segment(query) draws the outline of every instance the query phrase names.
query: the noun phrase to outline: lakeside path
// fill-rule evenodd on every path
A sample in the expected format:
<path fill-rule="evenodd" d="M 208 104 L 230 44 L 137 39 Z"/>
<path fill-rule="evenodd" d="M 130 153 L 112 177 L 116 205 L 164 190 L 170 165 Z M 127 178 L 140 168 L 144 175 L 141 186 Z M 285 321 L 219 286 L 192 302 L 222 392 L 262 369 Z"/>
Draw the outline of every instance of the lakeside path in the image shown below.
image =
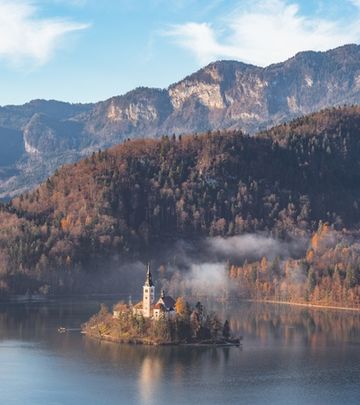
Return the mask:
<path fill-rule="evenodd" d="M 293 306 L 304 307 L 308 308 L 321 309 L 334 310 L 349 311 L 356 312 L 360 312 L 360 308 L 336 306 L 324 305 L 317 304 L 303 303 L 291 302 L 272 300 L 240 300 L 244 302 L 260 303 L 264 303 L 275 304 Z"/>

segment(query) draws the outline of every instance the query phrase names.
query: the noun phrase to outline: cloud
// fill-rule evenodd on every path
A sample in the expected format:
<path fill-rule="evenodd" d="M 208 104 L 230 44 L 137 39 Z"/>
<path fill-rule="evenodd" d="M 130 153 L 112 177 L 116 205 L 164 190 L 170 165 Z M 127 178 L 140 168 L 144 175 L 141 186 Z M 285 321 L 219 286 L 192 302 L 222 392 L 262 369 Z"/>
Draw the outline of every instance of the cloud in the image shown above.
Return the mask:
<path fill-rule="evenodd" d="M 204 64 L 220 58 L 236 59 L 262 66 L 267 65 L 285 60 L 300 51 L 309 50 L 327 50 L 348 43 L 358 42 L 360 38 L 360 17 L 358 12 L 354 12 L 350 19 L 340 18 L 333 20 L 324 16 L 302 16 L 299 4 L 295 3 L 289 3 L 284 0 L 255 0 L 243 2 L 230 16 L 224 16 L 218 21 L 216 26 L 208 22 L 187 22 L 183 24 L 171 25 L 164 33 L 178 45 L 192 52 L 200 63 Z M 349 0 L 355 5 L 360 6 L 360 0 Z"/>
<path fill-rule="evenodd" d="M 38 16 L 38 8 L 31 2 L 27 0 L 0 0 L 0 58 L 15 66 L 32 65 L 40 66 L 46 63 L 52 56 L 55 50 L 66 35 L 72 32 L 86 29 L 89 25 L 58 18 L 42 18 Z"/>
<path fill-rule="evenodd" d="M 67 4 L 71 6 L 82 7 L 86 5 L 87 1 L 88 0 L 52 0 L 56 3 L 62 3 Z"/>
<path fill-rule="evenodd" d="M 350 3 L 354 4 L 352 5 L 360 9 L 360 0 L 350 0 Z"/>

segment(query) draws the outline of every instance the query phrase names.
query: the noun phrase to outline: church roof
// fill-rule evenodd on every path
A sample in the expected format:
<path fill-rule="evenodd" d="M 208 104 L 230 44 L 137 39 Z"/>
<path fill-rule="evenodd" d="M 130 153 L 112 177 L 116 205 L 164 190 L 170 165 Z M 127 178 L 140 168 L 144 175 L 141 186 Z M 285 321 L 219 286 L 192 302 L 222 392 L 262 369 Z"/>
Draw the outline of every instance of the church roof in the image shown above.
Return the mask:
<path fill-rule="evenodd" d="M 155 307 L 157 307 L 158 303 L 159 305 L 163 305 L 166 310 L 168 311 L 174 309 L 175 305 L 175 301 L 172 297 L 163 295 L 160 298 L 157 302 Z"/>

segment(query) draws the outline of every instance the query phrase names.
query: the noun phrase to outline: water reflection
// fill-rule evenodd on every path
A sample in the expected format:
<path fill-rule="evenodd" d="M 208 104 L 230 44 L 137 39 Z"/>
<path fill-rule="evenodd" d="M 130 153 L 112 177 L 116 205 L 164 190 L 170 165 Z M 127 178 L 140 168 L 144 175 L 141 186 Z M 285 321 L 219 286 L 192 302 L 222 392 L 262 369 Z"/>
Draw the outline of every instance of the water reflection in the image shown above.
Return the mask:
<path fill-rule="evenodd" d="M 235 334 L 244 335 L 248 343 L 255 341 L 264 345 L 268 345 L 275 341 L 281 340 L 283 345 L 307 345 L 313 347 L 323 346 L 333 342 L 346 344 L 350 342 L 359 343 L 360 335 L 360 313 L 342 311 L 315 309 L 268 304 L 245 303 L 243 302 L 229 305 L 205 304 L 212 310 L 217 312 L 222 319 L 229 319 L 231 328 Z M 57 326 L 63 325 L 69 328 L 78 328 L 93 313 L 99 309 L 99 301 L 60 302 L 36 304 L 4 304 L 0 305 L 0 339 L 40 340 L 50 336 L 60 342 L 66 342 L 68 335 L 58 335 Z M 135 352 L 139 353 L 138 347 Z"/>
<path fill-rule="evenodd" d="M 280 341 L 285 345 L 308 345 L 314 347 L 322 346 L 336 342 L 339 343 L 360 342 L 360 312 L 328 310 L 322 309 L 302 307 L 294 307 L 285 305 L 258 303 L 242 302 L 236 304 L 226 305 L 212 304 L 211 309 L 219 313 L 222 318 L 230 319 L 230 323 L 232 330 L 238 334 L 244 335 L 251 341 L 256 340 L 264 345 L 268 345 L 275 341 Z"/>
<path fill-rule="evenodd" d="M 49 390 L 55 403 L 105 403 L 102 396 L 105 391 L 108 404 L 167 404 L 170 400 L 173 404 L 194 403 L 265 403 L 299 403 L 297 398 L 304 398 L 309 403 L 336 403 L 341 396 L 351 402 L 360 395 L 358 384 L 359 367 L 360 313 L 329 311 L 295 307 L 246 303 L 236 303 L 229 305 L 205 304 L 217 311 L 223 319 L 229 319 L 234 332 L 244 336 L 243 348 L 163 347 L 121 345 L 95 340 L 81 335 L 77 332 L 62 334 L 56 333 L 59 325 L 76 328 L 98 309 L 99 301 L 90 301 L 42 303 L 34 305 L 0 305 L 0 360 L 13 366 L 14 376 L 3 375 L 0 381 L 0 395 L 5 386 L 11 396 L 11 384 L 7 381 L 15 381 L 22 369 L 27 378 L 30 388 L 46 377 L 42 369 L 44 362 L 53 373 L 45 385 L 39 388 L 39 392 Z M 59 392 L 58 384 L 65 384 L 60 397 L 53 394 Z M 326 400 L 316 402 L 319 391 Z M 75 394 L 80 399 L 76 402 L 70 401 Z M 29 359 L 29 363 L 22 363 L 24 356 Z M 31 362 L 32 370 L 29 376 L 28 368 Z"/>

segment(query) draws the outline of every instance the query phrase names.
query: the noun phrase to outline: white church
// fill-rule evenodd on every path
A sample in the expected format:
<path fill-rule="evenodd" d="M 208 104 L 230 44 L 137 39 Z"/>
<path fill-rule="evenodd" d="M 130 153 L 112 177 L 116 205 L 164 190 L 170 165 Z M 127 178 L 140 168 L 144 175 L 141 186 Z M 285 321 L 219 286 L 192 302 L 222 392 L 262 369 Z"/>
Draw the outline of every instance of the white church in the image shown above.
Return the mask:
<path fill-rule="evenodd" d="M 171 297 L 165 294 L 164 290 L 161 291 L 160 297 L 155 304 L 155 287 L 153 282 L 149 264 L 148 263 L 145 282 L 143 288 L 143 299 L 132 308 L 135 314 L 144 316 L 144 318 L 153 318 L 157 320 L 162 317 L 171 318 L 176 315 L 175 304 L 175 300 Z"/>

